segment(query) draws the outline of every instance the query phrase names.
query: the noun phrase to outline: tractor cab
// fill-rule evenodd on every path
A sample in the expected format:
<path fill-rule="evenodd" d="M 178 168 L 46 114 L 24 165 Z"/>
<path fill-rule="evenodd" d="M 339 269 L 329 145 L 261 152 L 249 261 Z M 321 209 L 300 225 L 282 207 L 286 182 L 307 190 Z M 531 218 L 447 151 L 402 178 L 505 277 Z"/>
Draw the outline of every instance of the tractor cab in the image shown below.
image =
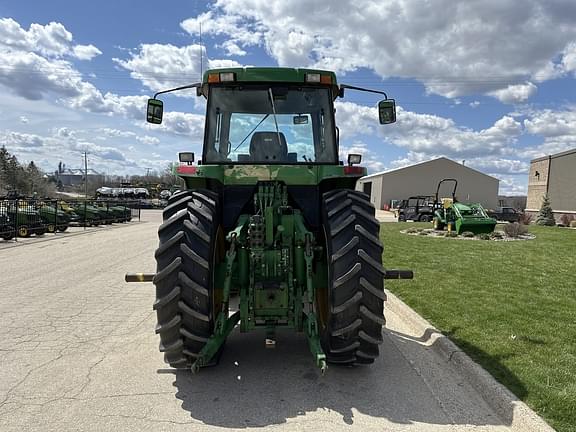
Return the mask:
<path fill-rule="evenodd" d="M 338 150 L 338 130 L 335 124 L 335 111 L 333 103 L 336 98 L 343 97 L 345 89 L 383 94 L 386 98 L 378 103 L 378 114 L 381 125 L 396 122 L 395 100 L 388 98 L 385 92 L 338 84 L 334 72 L 303 69 L 273 68 L 233 68 L 206 71 L 203 82 L 158 93 L 148 101 L 147 120 L 152 123 L 162 123 L 163 103 L 156 98 L 159 94 L 196 87 L 197 93 L 207 99 L 206 117 L 202 164 L 291 165 L 339 165 Z"/>

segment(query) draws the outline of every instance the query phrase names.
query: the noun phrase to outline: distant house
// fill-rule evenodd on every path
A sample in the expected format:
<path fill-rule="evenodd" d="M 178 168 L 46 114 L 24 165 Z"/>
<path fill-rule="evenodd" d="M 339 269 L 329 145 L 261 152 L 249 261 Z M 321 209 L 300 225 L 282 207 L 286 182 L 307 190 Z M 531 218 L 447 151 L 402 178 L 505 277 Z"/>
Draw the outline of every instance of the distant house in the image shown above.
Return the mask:
<path fill-rule="evenodd" d="M 454 178 L 459 182 L 455 197 L 463 202 L 478 202 L 487 208 L 493 208 L 498 206 L 498 198 L 499 180 L 486 174 L 444 157 L 401 168 L 377 173 L 361 178 L 357 185 L 357 189 L 369 194 L 372 202 L 377 209 L 382 209 L 398 201 L 419 195 L 434 195 L 439 181 L 445 178 Z M 440 192 L 442 196 L 447 197 L 452 193 L 443 187 Z"/>
<path fill-rule="evenodd" d="M 84 169 L 66 169 L 61 173 L 57 176 L 63 186 L 76 186 L 80 185 L 84 183 Z M 103 175 L 92 169 L 88 169 L 88 178 L 89 182 L 101 183 L 105 177 Z"/>
<path fill-rule="evenodd" d="M 568 151 L 535 159 L 531 161 L 528 183 L 528 194 L 526 211 L 530 213 L 537 213 L 541 207 L 543 195 L 548 194 L 555 215 L 558 219 L 562 214 L 576 215 L 576 148 Z"/>

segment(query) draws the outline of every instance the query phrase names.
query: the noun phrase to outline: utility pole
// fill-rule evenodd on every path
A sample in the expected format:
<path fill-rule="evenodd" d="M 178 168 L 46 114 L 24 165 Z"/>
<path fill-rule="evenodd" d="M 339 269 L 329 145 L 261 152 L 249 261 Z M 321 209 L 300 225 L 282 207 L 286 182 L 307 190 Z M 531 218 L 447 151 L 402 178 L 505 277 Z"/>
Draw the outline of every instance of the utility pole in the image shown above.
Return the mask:
<path fill-rule="evenodd" d="M 87 201 L 88 197 L 88 180 L 87 161 L 87 151 L 84 151 L 84 155 L 85 181 L 85 198 Z"/>
<path fill-rule="evenodd" d="M 203 77 L 203 56 L 202 37 L 202 29 L 201 22 L 199 22 L 199 30 L 200 50 L 200 81 L 202 81 Z"/>

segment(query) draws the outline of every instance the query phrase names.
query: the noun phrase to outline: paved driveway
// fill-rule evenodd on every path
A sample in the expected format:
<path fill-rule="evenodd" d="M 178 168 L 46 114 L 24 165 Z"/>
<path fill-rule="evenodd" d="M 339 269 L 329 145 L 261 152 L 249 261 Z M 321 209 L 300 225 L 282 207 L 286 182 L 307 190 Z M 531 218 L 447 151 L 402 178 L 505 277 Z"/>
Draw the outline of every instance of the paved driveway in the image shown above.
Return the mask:
<path fill-rule="evenodd" d="M 390 313 L 381 356 L 371 368 L 332 368 L 322 377 L 313 365 L 304 336 L 280 332 L 276 350 L 265 349 L 263 335 L 234 333 L 229 339 L 220 366 L 200 371 L 198 375 L 166 369 L 158 349 L 158 338 L 154 333 L 153 288 L 152 284 L 125 284 L 122 277 L 126 271 L 153 271 L 159 211 L 145 211 L 142 222 L 105 228 L 74 236 L 65 235 L 34 241 L 3 245 L 0 252 L 0 431 L 196 431 L 252 428 L 280 430 L 437 431 L 498 431 L 509 429 L 472 388 L 426 345 L 426 338 L 411 332 L 410 326 Z"/>

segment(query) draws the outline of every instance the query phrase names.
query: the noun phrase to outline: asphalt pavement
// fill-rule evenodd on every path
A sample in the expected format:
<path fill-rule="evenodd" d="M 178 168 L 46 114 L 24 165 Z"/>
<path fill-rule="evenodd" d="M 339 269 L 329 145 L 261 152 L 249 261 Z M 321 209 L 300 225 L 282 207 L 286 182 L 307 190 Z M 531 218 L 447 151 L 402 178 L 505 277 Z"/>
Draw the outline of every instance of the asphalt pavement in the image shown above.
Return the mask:
<path fill-rule="evenodd" d="M 193 375 L 187 371 L 175 371 L 166 367 L 158 350 L 159 338 L 155 335 L 154 288 L 151 283 L 126 284 L 123 279 L 126 272 L 152 272 L 155 268 L 153 254 L 157 244 L 156 232 L 160 219 L 160 211 L 144 211 L 142 221 L 105 227 L 72 235 L 59 235 L 35 241 L 4 244 L 0 250 L 0 431 L 206 431 L 243 429 L 300 431 L 304 430 L 413 431 L 509 431 L 510 420 L 496 413 L 464 378 L 430 347 L 430 335 L 419 334 L 396 313 L 389 314 L 380 356 L 372 367 L 350 368 L 330 366 L 324 376 L 315 368 L 304 335 L 279 332 L 276 349 L 266 349 L 262 333 L 240 334 L 236 329 L 229 338 L 219 365 Z"/>

